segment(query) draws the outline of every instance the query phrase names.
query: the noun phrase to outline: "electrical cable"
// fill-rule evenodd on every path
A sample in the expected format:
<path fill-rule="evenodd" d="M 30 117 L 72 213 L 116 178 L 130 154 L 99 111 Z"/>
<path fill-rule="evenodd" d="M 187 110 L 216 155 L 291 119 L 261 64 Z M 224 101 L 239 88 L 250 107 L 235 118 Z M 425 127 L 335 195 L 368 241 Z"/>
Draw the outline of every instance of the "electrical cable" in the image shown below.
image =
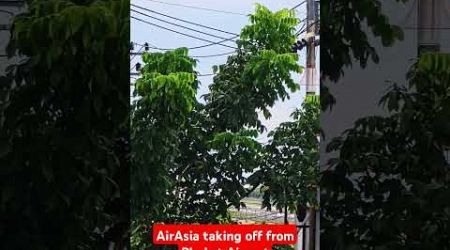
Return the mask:
<path fill-rule="evenodd" d="M 201 38 L 191 35 L 180 32 L 172 29 L 155 24 L 152 23 L 141 19 L 134 16 L 131 16 L 131 18 L 156 27 L 163 29 L 182 35 L 195 39 L 211 43 L 215 43 L 222 46 L 234 49 L 238 49 L 237 48 L 220 43 L 220 42 L 224 42 L 223 41 L 215 42 L 205 39 Z M 231 40 L 229 39 L 224 39 L 227 40 Z"/>
<path fill-rule="evenodd" d="M 303 33 L 307 30 L 306 26 L 307 25 L 303 26 L 301 30 L 298 31 L 295 35 L 297 36 Z"/>
<path fill-rule="evenodd" d="M 139 73 L 135 72 L 131 72 L 130 74 L 130 78 L 137 80 L 138 80 L 138 78 L 133 76 L 139 76 Z M 216 73 L 209 73 L 207 74 L 198 74 L 195 76 L 199 77 L 203 77 L 216 75 Z M 130 85 L 135 85 L 132 83 L 130 83 Z"/>
<path fill-rule="evenodd" d="M 205 58 L 216 57 L 221 56 L 234 54 L 235 52 L 236 51 L 232 51 L 230 52 L 221 53 L 217 54 L 205 55 L 193 55 L 190 57 L 197 58 Z"/>
<path fill-rule="evenodd" d="M 130 60 L 130 62 L 143 50 L 145 46 L 141 46 L 141 48 L 136 52 L 138 53 L 134 54 Z"/>
<path fill-rule="evenodd" d="M 308 29 L 310 28 L 314 25 L 320 22 L 320 20 L 318 20 L 312 23 L 308 26 Z M 307 29 L 305 28 L 303 28 L 303 29 L 297 32 L 296 34 L 297 36 L 302 33 L 306 31 Z"/>
<path fill-rule="evenodd" d="M 299 7 L 305 3 L 306 3 L 306 0 L 303 1 L 290 9 L 291 10 L 293 10 Z"/>
<path fill-rule="evenodd" d="M 202 74 L 196 75 L 199 77 L 209 76 L 216 75 L 216 73 L 210 73 L 208 74 Z"/>
<path fill-rule="evenodd" d="M 231 37 L 227 39 L 222 40 L 217 42 L 210 43 L 198 46 L 190 47 L 186 48 L 190 50 L 191 50 L 203 48 L 211 46 L 218 45 L 224 42 L 232 40 L 240 36 L 237 36 L 239 35 L 232 37 Z M 155 48 L 153 49 L 164 50 L 173 50 L 175 49 L 161 48 Z"/>
<path fill-rule="evenodd" d="M 216 57 L 221 56 L 234 54 L 236 52 L 234 51 L 229 51 L 231 52 L 226 52 L 217 54 L 205 55 L 193 55 L 189 57 L 198 58 L 203 58 Z M 157 50 L 168 50 L 170 49 L 165 49 L 154 46 L 150 46 L 150 45 L 147 47 Z M 142 47 L 146 46 L 138 43 L 132 42 L 136 45 Z M 139 52 L 132 52 L 131 54 L 137 55 L 139 54 L 143 54 L 138 51 Z"/>
<path fill-rule="evenodd" d="M 154 19 L 174 25 L 189 29 L 190 30 L 219 38 L 225 39 L 221 41 L 194 47 L 188 48 L 190 50 L 209 46 L 219 44 L 225 41 L 234 41 L 234 39 L 240 35 L 236 35 L 233 37 L 227 38 L 211 35 L 213 34 L 206 33 L 180 25 L 145 14 L 136 10 L 131 10 L 135 12 Z M 218 29 L 200 24 L 173 17 L 168 15 L 139 6 L 140 5 L 130 4 L 137 8 L 142 9 L 154 13 L 170 18 L 191 24 L 229 34 L 235 34 L 233 33 L 229 32 Z M 236 52 L 232 51 L 228 52 L 210 55 L 201 55 L 196 56 L 194 55 L 190 57 L 197 58 L 203 58 L 216 57 L 220 56 L 229 55 Z M 154 45 L 152 46 L 146 46 L 150 47 L 156 50 L 160 50 L 164 51 L 173 50 L 168 48 L 161 48 Z M 300 29 L 295 35 L 298 35 L 305 31 L 306 22 Z M 294 9 L 305 3 L 307 1 L 304 1 L 299 4 L 290 9 Z M 139 54 L 139 50 L 135 55 L 135 56 Z M 306 18 L 302 20 L 302 22 L 306 20 Z M 138 45 L 140 44 L 134 43 Z M 139 45 L 142 47 L 143 45 Z M 137 19 L 139 18 L 134 18 Z M 144 20 L 139 20 L 142 21 Z"/>
<path fill-rule="evenodd" d="M 169 3 L 161 1 L 153 0 L 146 0 L 153 2 L 163 4 L 175 6 L 189 8 L 202 10 L 216 12 L 221 13 L 238 15 L 243 16 L 247 16 L 250 14 L 239 13 L 235 12 L 227 11 L 220 10 L 207 8 L 194 6 L 178 4 L 173 3 Z M 306 3 L 306 0 L 305 0 L 300 3 L 289 9 L 292 10 L 293 10 L 299 7 L 305 3 Z"/>
<path fill-rule="evenodd" d="M 170 51 L 175 49 L 161 48 L 155 45 L 151 44 L 148 43 L 148 47 L 156 50 L 166 51 Z M 138 44 L 140 43 L 132 42 L 136 45 L 143 47 L 147 46 L 146 45 Z M 132 52 L 132 54 L 135 53 L 137 52 Z"/>
<path fill-rule="evenodd" d="M 131 9 L 131 11 L 145 16 L 151 18 L 168 24 L 186 29 L 199 33 L 213 37 L 223 39 L 227 39 L 227 38 L 220 36 L 215 35 L 205 32 L 201 31 L 191 28 L 178 24 L 171 22 L 155 17 L 148 15 L 139 11 L 137 11 L 133 9 Z"/>
<path fill-rule="evenodd" d="M 163 13 L 152 10 L 149 9 L 138 5 L 132 4 L 131 5 L 131 6 L 150 12 L 163 16 L 169 18 L 179 21 L 205 28 L 228 34 L 233 35 L 239 36 L 239 34 L 234 33 L 226 31 L 212 27 L 189 21 L 171 16 Z"/>
<path fill-rule="evenodd" d="M 206 28 L 229 34 L 234 34 L 234 36 L 217 42 L 214 42 L 203 45 L 191 47 L 186 48 L 190 50 L 191 50 L 203 48 L 216 45 L 219 45 L 224 42 L 229 41 L 234 41 L 235 37 L 236 38 L 240 36 L 237 34 L 225 31 L 211 27 L 196 23 L 166 15 L 162 13 L 155 11 L 133 4 L 131 4 L 132 6 L 151 12 L 174 19 L 180 21 Z M 172 48 L 163 48 L 155 46 L 151 47 L 150 45 L 150 47 L 157 50 L 166 51 L 175 50 Z M 297 35 L 302 34 L 300 33 L 304 32 L 304 28 L 306 24 L 304 22 L 304 24 L 296 34 Z M 212 56 L 195 56 L 200 58 L 205 57 L 214 57 L 214 55 L 210 55 Z M 295 5 L 292 9 L 296 8 L 305 2 L 305 1 L 296 6 Z M 302 22 L 306 20 L 306 18 L 301 21 Z M 219 56 L 223 54 L 221 54 L 216 55 Z M 230 54 L 232 53 L 231 51 Z"/>
<path fill-rule="evenodd" d="M 206 8 L 194 6 L 186 5 L 172 3 L 162 2 L 164 1 L 150 0 L 146 0 L 153 2 L 163 4 L 175 6 L 189 8 L 195 9 L 208 11 L 220 13 L 230 14 L 244 16 L 248 16 L 248 14 L 239 13 L 235 12 L 219 10 L 215 9 Z"/>
<path fill-rule="evenodd" d="M 297 36 L 303 32 L 304 32 L 306 26 L 306 22 L 304 22 L 302 26 L 295 34 Z"/>

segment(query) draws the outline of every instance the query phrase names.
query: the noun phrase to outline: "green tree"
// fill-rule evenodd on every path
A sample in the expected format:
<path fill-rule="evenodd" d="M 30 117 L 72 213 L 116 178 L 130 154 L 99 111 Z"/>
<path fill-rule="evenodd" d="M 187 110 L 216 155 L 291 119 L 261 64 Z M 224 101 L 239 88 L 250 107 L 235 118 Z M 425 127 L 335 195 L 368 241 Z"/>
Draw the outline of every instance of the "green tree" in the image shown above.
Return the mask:
<path fill-rule="evenodd" d="M 181 48 L 163 53 L 144 53 L 142 57 L 145 64 L 142 70 L 142 75 L 136 82 L 135 96 L 139 98 L 133 105 L 131 115 L 131 132 L 132 150 L 131 161 L 132 165 L 131 174 L 131 187 L 132 229 L 133 233 L 132 238 L 133 247 L 149 243 L 146 227 L 165 218 L 167 211 L 168 194 L 172 189 L 173 181 L 169 179 L 169 172 L 179 154 L 179 148 L 180 140 L 178 135 L 185 123 L 186 117 L 193 108 L 197 87 L 196 75 L 194 69 L 196 61 L 188 57 L 188 49 Z"/>
<path fill-rule="evenodd" d="M 144 53 L 142 57 L 145 64 L 141 77 L 137 80 L 135 93 L 139 98 L 133 106 L 131 115 L 132 141 L 132 172 L 131 185 L 133 214 L 139 214 L 143 212 L 157 215 L 164 212 L 163 205 L 166 192 L 171 183 L 167 180 L 168 172 L 177 156 L 179 143 L 178 132 L 184 124 L 186 115 L 191 111 L 195 100 L 196 88 L 196 77 L 194 71 L 195 61 L 187 56 L 187 49 L 179 49 L 163 53 Z"/>
<path fill-rule="evenodd" d="M 241 207 L 245 205 L 240 200 L 257 187 L 246 188 L 246 175 L 262 164 L 262 146 L 254 139 L 263 128 L 258 117 L 258 111 L 263 110 L 265 117 L 271 116 L 268 109 L 277 100 L 289 97 L 287 88 L 295 92 L 299 87 L 291 78 L 291 72 L 302 72 L 302 67 L 297 64 L 298 56 L 289 51 L 295 40 L 295 27 L 298 21 L 292 11 L 284 10 L 272 12 L 258 4 L 255 14 L 250 16 L 250 24 L 243 29 L 236 54 L 229 57 L 226 63 L 214 68 L 217 73 L 210 87 L 210 91 L 205 97 L 206 103 L 202 104 L 192 98 L 191 91 L 178 91 L 177 99 L 163 93 L 172 87 L 165 88 L 154 86 L 155 78 L 179 72 L 194 73 L 194 62 L 185 55 L 178 57 L 173 52 L 144 54 L 143 76 L 136 83 L 137 91 L 154 98 L 141 99 L 135 107 L 133 118 L 143 122 L 132 122 L 133 131 L 154 131 L 143 135 L 136 142 L 141 144 L 133 157 L 140 169 L 135 175 L 136 179 L 147 179 L 136 183 L 146 183 L 141 193 L 136 193 L 135 198 L 148 200 L 137 204 L 146 204 L 142 210 L 142 215 L 151 219 L 147 221 L 137 221 L 133 227 L 133 247 L 141 249 L 149 246 L 148 228 L 143 228 L 142 223 L 148 225 L 155 221 L 170 223 L 230 223 L 228 211 L 229 206 Z M 196 89 L 198 83 L 194 81 L 188 85 Z M 184 104 L 186 99 L 190 100 L 189 110 Z"/>
<path fill-rule="evenodd" d="M 319 146 L 318 137 L 320 130 L 319 119 L 320 107 L 318 102 L 305 102 L 302 108 L 292 113 L 293 121 L 283 123 L 269 134 L 270 139 L 265 151 L 265 164 L 249 178 L 256 181 L 256 185 L 261 184 L 261 192 L 263 192 L 263 208 L 271 209 L 274 205 L 280 212 L 284 210 L 285 214 L 285 223 L 287 223 L 287 215 L 288 211 L 297 212 L 297 208 L 309 206 L 317 206 L 316 195 L 318 186 L 319 170 Z"/>
<path fill-rule="evenodd" d="M 177 189 L 175 195 L 172 199 L 176 209 L 173 214 L 178 215 L 178 217 L 172 218 L 177 221 L 211 223 L 218 223 L 224 220 L 229 221 L 228 208 L 234 206 L 239 208 L 242 204 L 240 199 L 248 195 L 248 191 L 244 186 L 246 182 L 245 173 L 251 171 L 258 166 L 260 157 L 261 145 L 255 139 L 257 132 L 249 130 L 245 130 L 235 133 L 228 132 L 216 133 L 211 138 L 195 139 L 191 137 L 186 137 L 190 141 L 185 141 L 183 154 L 179 159 L 180 165 L 174 170 L 172 179 L 177 180 Z M 197 147 L 187 149 L 186 146 Z"/>
<path fill-rule="evenodd" d="M 322 237 L 323 247 L 330 249 L 449 249 L 450 237 L 449 233 L 450 205 L 449 199 L 450 167 L 444 156 L 449 147 L 449 139 L 450 77 L 449 71 L 450 59 L 449 54 L 424 54 L 412 68 L 409 74 L 407 87 L 394 86 L 381 101 L 391 113 L 386 117 L 368 117 L 358 120 L 352 128 L 346 131 L 343 136 L 334 140 L 329 146 L 330 151 L 339 150 L 339 157 L 329 161 L 329 169 L 323 175 L 322 185 L 323 219 L 322 225 L 326 233 Z"/>
<path fill-rule="evenodd" d="M 239 201 L 257 187 L 246 188 L 247 181 L 246 174 L 253 172 L 262 162 L 262 147 L 255 140 L 258 131 L 263 128 L 258 117 L 258 110 L 264 110 L 266 117 L 270 116 L 267 107 L 272 106 L 277 99 L 288 97 L 287 88 L 296 91 L 299 85 L 293 82 L 290 73 L 301 72 L 302 68 L 297 63 L 297 55 L 290 52 L 290 47 L 295 38 L 295 26 L 298 22 L 293 13 L 287 10 L 272 13 L 266 8 L 258 5 L 255 14 L 250 16 L 250 24 L 243 29 L 238 44 L 239 48 L 236 55 L 230 56 L 225 64 L 214 68 L 218 71 L 210 87 L 210 92 L 205 96 L 206 104 L 196 104 L 189 120 L 189 124 L 180 135 L 182 141 L 180 158 L 171 178 L 177 181 L 177 195 L 181 195 L 182 199 L 178 196 L 174 197 L 174 215 L 178 215 L 177 220 L 208 222 L 217 222 L 229 217 L 227 211 L 230 206 L 240 207 L 245 205 Z"/>
<path fill-rule="evenodd" d="M 7 75 L 2 77 L 0 108 L 0 163 L 2 170 L 0 214 L 2 218 L 2 246 L 6 249 L 105 249 L 113 241 L 118 249 L 127 246 L 129 197 L 126 190 L 120 188 L 128 185 L 127 154 L 128 115 L 129 109 L 128 86 L 128 69 L 122 65 L 128 65 L 129 1 L 85 1 L 81 4 L 75 1 L 28 1 L 28 11 L 14 19 L 8 51 L 9 55 L 20 54 L 27 58 L 9 68 Z"/>
<path fill-rule="evenodd" d="M 216 75 L 213 82 L 210 86 L 210 92 L 205 97 L 207 104 L 207 108 L 219 131 L 230 130 L 234 132 L 241 130 L 244 126 L 256 128 L 263 132 L 264 128 L 258 118 L 258 111 L 262 111 L 265 118 L 270 118 L 271 114 L 268 109 L 279 99 L 284 100 L 289 97 L 288 90 L 293 92 L 299 90 L 299 85 L 292 80 L 291 73 L 301 73 L 303 69 L 298 63 L 298 55 L 291 52 L 291 46 L 296 42 L 295 27 L 299 22 L 294 12 L 284 9 L 273 13 L 263 6 L 257 4 L 255 13 L 250 16 L 250 24 L 242 28 L 240 39 L 237 43 L 238 47 L 237 54 L 229 57 L 226 63 L 214 68 Z"/>

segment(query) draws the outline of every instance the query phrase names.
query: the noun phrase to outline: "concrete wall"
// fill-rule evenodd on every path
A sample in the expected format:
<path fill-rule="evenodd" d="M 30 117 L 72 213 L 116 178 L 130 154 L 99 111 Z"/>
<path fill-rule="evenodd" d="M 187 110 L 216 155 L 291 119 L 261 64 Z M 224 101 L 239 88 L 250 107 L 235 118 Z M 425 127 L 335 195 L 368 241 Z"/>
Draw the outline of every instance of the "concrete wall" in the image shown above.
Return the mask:
<path fill-rule="evenodd" d="M 25 10 L 25 6 L 23 1 L 11 0 L 2 0 L 0 3 L 0 75 L 5 73 L 5 70 L 8 64 L 17 60 L 16 58 L 9 59 L 5 57 L 6 53 L 6 48 L 10 39 L 10 31 L 9 29 L 13 20 L 14 16 L 24 11 Z"/>
<path fill-rule="evenodd" d="M 331 112 L 322 113 L 321 120 L 321 125 L 327 137 L 322 143 L 321 148 L 321 165 L 333 154 L 325 154 L 325 146 L 331 138 L 338 136 L 346 129 L 351 127 L 355 120 L 362 117 L 370 115 L 383 115 L 384 111 L 378 106 L 378 102 L 385 91 L 390 84 L 386 81 L 392 81 L 400 84 L 405 82 L 405 75 L 412 63 L 412 59 L 417 57 L 418 38 L 421 31 L 425 33 L 424 37 L 432 38 L 435 42 L 440 43 L 442 52 L 450 52 L 450 0 L 435 0 L 433 18 L 435 22 L 434 25 L 437 29 L 433 30 L 433 34 L 428 30 L 418 29 L 419 24 L 418 19 L 418 10 L 419 0 L 410 0 L 405 4 L 400 3 L 390 0 L 383 0 L 383 8 L 391 23 L 401 26 L 404 30 L 405 37 L 403 41 L 397 43 L 391 47 L 383 47 L 379 39 L 370 36 L 370 40 L 375 47 L 380 57 L 380 64 L 369 63 L 366 69 L 360 69 L 358 62 L 350 69 L 345 69 L 345 76 L 337 83 L 324 83 L 330 87 L 331 92 L 336 98 L 336 104 Z"/>

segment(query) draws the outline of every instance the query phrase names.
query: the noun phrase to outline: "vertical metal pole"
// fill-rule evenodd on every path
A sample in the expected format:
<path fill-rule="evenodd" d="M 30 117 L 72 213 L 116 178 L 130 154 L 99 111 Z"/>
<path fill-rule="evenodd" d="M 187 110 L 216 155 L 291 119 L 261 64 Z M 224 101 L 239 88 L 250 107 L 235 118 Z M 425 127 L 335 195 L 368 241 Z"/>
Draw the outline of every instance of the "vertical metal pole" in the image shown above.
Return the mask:
<path fill-rule="evenodd" d="M 301 228 L 302 232 L 302 250 L 306 250 L 305 240 L 306 236 L 305 229 L 306 231 L 306 227 L 302 227 L 304 228 Z"/>
<path fill-rule="evenodd" d="M 317 201 L 319 205 L 319 209 L 317 212 L 316 210 L 315 234 L 315 250 L 320 250 L 320 191 L 320 187 L 318 187 L 317 194 Z"/>
<path fill-rule="evenodd" d="M 310 96 L 314 96 L 316 93 L 316 71 L 315 44 L 314 42 L 316 33 L 317 21 L 316 4 L 316 0 L 307 0 L 306 4 L 307 12 L 307 33 L 309 37 L 306 47 L 306 93 L 307 97 Z M 304 248 L 307 250 L 313 250 L 315 245 L 314 242 L 316 239 L 315 235 L 316 227 L 316 217 L 315 208 L 309 207 L 307 210 L 306 223 L 307 221 L 308 231 L 306 235 L 303 240 Z"/>
<path fill-rule="evenodd" d="M 319 10 L 320 5 L 320 1 L 318 0 L 313 1 L 314 7 L 314 30 L 311 32 L 314 32 L 314 37 L 311 46 L 313 50 L 312 54 L 314 65 L 313 75 L 312 80 L 313 81 L 312 85 L 314 88 L 314 94 L 316 89 L 315 84 L 317 83 L 315 82 L 316 78 L 316 70 L 315 66 L 316 62 L 315 53 L 316 48 L 315 47 L 316 45 L 314 41 L 315 37 L 318 33 L 320 28 L 318 24 L 319 19 L 320 15 Z M 315 220 L 313 233 L 315 234 L 314 241 L 315 250 L 320 250 L 320 210 L 316 211 L 315 212 L 315 218 L 311 219 Z M 316 195 L 317 201 L 319 205 L 319 210 L 320 208 L 320 188 L 318 185 L 317 189 L 317 193 Z M 320 140 L 320 135 L 318 135 L 318 143 Z M 319 166 L 321 164 L 318 164 L 318 168 Z"/>

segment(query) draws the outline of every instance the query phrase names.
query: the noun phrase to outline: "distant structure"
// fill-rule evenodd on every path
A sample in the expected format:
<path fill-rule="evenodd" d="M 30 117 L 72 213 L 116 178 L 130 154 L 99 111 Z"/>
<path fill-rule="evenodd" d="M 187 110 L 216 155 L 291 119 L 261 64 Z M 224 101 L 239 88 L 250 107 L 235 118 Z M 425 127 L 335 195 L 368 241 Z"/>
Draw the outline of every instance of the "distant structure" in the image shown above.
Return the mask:
<path fill-rule="evenodd" d="M 380 63 L 376 64 L 370 62 L 368 67 L 361 69 L 356 62 L 354 67 L 345 69 L 345 74 L 336 84 L 325 81 L 323 83 L 328 86 L 331 93 L 336 95 L 338 99 L 331 112 L 322 112 L 321 117 L 321 125 L 327 139 L 321 141 L 321 160 L 324 165 L 330 154 L 324 151 L 329 139 L 338 136 L 356 120 L 367 115 L 378 115 L 385 114 L 385 110 L 377 104 L 387 88 L 386 80 L 401 84 L 406 82 L 406 74 L 411 66 L 413 59 L 417 58 L 419 54 L 432 51 L 444 53 L 450 53 L 450 11 L 450 0 L 416 0 L 403 3 L 392 1 L 383 1 L 383 9 L 392 24 L 400 26 L 404 32 L 405 40 L 396 42 L 392 47 L 383 47 L 379 41 L 373 37 L 368 30 L 369 40 L 374 46 L 379 55 Z"/>
<path fill-rule="evenodd" d="M 25 9 L 25 1 L 13 0 L 0 0 L 0 75 L 4 74 L 7 66 L 15 60 L 14 58 L 8 59 L 6 53 L 6 48 L 10 40 L 10 32 L 11 26 L 13 19 L 17 14 L 22 13 Z"/>

